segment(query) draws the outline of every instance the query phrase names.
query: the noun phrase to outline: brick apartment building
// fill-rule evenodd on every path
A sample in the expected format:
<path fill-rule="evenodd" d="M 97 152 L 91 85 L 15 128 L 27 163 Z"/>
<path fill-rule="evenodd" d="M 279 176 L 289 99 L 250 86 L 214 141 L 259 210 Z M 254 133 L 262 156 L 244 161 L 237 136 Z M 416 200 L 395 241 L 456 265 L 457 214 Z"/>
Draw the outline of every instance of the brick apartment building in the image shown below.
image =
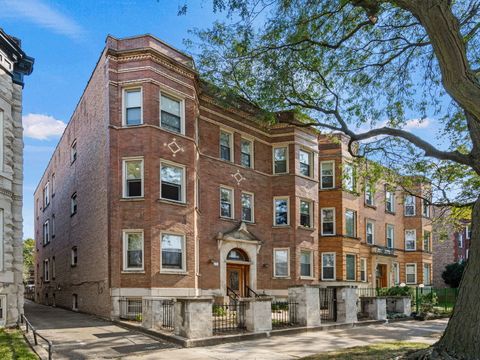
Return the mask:
<path fill-rule="evenodd" d="M 330 144 L 314 130 L 278 124 L 273 126 L 255 121 L 254 110 L 248 106 L 228 107 L 215 99 L 200 80 L 191 58 L 150 35 L 122 39 L 109 37 L 91 78 L 35 192 L 36 280 L 37 301 L 107 316 L 118 316 L 118 299 L 157 296 L 168 297 L 210 295 L 220 300 L 229 296 L 251 296 L 254 292 L 285 297 L 288 286 L 302 284 L 354 284 L 366 286 L 429 282 L 431 270 L 430 240 L 423 242 L 424 231 L 429 230 L 423 211 L 430 211 L 415 198 L 404 217 L 403 195 L 398 191 L 391 190 L 393 210 L 385 213 L 384 188 L 380 184 L 373 204 L 365 205 L 363 192 L 343 191 L 341 169 L 350 163 L 344 144 Z M 366 240 L 365 218 L 374 220 L 373 236 Z M 405 251 L 404 233 L 409 232 L 409 250 Z M 352 176 L 351 187 L 359 190 Z"/>
<path fill-rule="evenodd" d="M 34 59 L 28 56 L 22 49 L 20 40 L 6 33 L 0 27 L 0 180 L 0 327 L 16 325 L 20 315 L 23 314 L 24 295 L 23 278 L 23 254 L 22 250 L 23 240 L 22 197 L 23 175 L 23 139 L 22 116 L 22 95 L 25 75 L 29 75 L 33 70 Z"/>

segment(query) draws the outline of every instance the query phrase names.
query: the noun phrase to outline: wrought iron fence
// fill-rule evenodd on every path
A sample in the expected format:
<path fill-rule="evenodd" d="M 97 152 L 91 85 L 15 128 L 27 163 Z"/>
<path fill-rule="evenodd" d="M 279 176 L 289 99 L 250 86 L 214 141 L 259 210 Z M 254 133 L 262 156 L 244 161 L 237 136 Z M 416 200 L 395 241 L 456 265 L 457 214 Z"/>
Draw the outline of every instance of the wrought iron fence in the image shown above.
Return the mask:
<path fill-rule="evenodd" d="M 443 288 L 417 287 L 412 297 L 412 307 L 417 313 L 422 312 L 437 312 L 450 313 L 452 312 L 458 296 L 458 288 Z"/>
<path fill-rule="evenodd" d="M 220 334 L 232 332 L 240 332 L 246 330 L 245 321 L 245 303 L 239 301 L 232 304 L 223 304 L 225 305 L 214 304 L 212 307 L 213 329 L 213 333 L 217 335 Z"/>
<path fill-rule="evenodd" d="M 126 320 L 137 321 L 142 321 L 142 299 L 136 298 L 124 298 L 119 300 L 120 306 L 120 319 Z"/>
<path fill-rule="evenodd" d="M 333 322 L 337 321 L 337 305 L 336 288 L 320 288 L 320 314 L 322 322 Z"/>
<path fill-rule="evenodd" d="M 173 331 L 174 327 L 174 301 L 172 300 L 166 300 L 162 302 L 162 328 Z"/>
<path fill-rule="evenodd" d="M 273 301 L 271 305 L 272 317 L 272 328 L 293 326 L 297 325 L 296 311 L 297 303 L 292 301 Z"/>

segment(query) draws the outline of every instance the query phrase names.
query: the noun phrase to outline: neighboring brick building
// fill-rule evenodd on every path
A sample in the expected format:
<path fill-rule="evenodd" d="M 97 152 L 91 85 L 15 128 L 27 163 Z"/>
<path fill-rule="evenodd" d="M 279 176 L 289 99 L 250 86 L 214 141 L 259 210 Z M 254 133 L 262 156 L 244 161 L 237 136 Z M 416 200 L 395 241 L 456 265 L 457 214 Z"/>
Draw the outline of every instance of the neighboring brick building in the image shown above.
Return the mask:
<path fill-rule="evenodd" d="M 27 56 L 21 48 L 20 40 L 7 34 L 0 28 L 0 179 L 0 327 L 16 325 L 19 317 L 23 312 L 23 254 L 22 250 L 23 224 L 22 215 L 23 157 L 22 99 L 23 83 L 23 76 L 32 73 L 34 59 Z"/>
<path fill-rule="evenodd" d="M 321 236 L 320 209 L 336 206 L 336 229 L 343 229 L 343 206 L 363 212 L 363 197 L 338 190 L 342 177 L 333 175 L 334 190 L 319 189 L 320 160 L 334 159 L 339 167 L 345 156 L 345 149 L 330 145 L 314 130 L 279 124 L 271 126 L 255 120 L 255 110 L 246 103 L 234 108 L 225 106 L 213 96 L 199 79 L 191 58 L 150 35 L 123 39 L 107 38 L 106 46 L 72 117 L 35 192 L 36 211 L 35 232 L 37 244 L 37 300 L 107 316 L 118 316 L 118 299 L 151 296 L 182 296 L 213 295 L 219 300 L 234 292 L 240 296 L 250 296 L 252 290 L 285 297 L 288 286 L 300 284 L 334 284 L 348 280 L 343 264 L 347 251 L 356 256 L 351 284 L 369 285 L 361 281 L 360 257 L 368 257 L 370 287 L 375 284 L 374 261 L 381 256 L 370 253 L 371 246 L 364 244 L 362 217 L 357 218 L 358 234 L 349 238 Z M 411 279 L 421 283 L 423 264 L 431 264 L 431 255 L 418 249 L 404 253 L 403 229 L 416 229 L 419 245 L 424 221 L 420 215 L 404 219 L 401 204 L 397 201 L 397 214 L 391 217 L 397 236 L 394 250 L 385 250 L 390 265 L 397 256 L 403 280 L 405 262 L 415 262 L 416 270 Z M 331 269 L 328 257 L 322 267 L 320 252 L 338 251 Z M 374 216 L 380 224 L 388 216 L 380 205 Z M 376 245 L 385 244 L 379 225 Z M 279 118 L 293 115 L 284 112 Z"/>

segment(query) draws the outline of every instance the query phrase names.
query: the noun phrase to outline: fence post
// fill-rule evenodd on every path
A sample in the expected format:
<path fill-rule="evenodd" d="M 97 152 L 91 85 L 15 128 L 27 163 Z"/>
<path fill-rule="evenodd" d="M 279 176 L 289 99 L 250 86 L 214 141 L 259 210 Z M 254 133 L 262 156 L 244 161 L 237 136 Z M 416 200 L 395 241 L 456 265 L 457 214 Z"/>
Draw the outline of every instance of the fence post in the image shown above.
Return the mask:
<path fill-rule="evenodd" d="M 416 310 L 417 315 L 419 311 L 419 296 L 418 292 L 419 288 L 417 287 L 416 286 L 415 291 L 416 289 L 415 294 L 416 292 L 415 296 Z"/>

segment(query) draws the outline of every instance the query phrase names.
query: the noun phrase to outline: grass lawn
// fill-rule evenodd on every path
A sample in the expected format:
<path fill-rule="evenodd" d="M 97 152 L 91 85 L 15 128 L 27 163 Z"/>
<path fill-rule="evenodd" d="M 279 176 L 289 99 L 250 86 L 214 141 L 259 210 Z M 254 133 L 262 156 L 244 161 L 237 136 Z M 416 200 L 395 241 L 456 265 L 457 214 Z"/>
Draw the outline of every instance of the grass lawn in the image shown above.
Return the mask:
<path fill-rule="evenodd" d="M 389 359 L 393 359 L 410 351 L 423 349 L 428 347 L 428 344 L 421 343 L 399 342 L 388 342 L 386 343 L 381 343 L 373 345 L 355 347 L 332 352 L 318 354 L 304 358 L 306 360 L 357 360 L 376 359 L 380 360 Z"/>
<path fill-rule="evenodd" d="M 37 360 L 38 358 L 31 350 L 25 341 L 22 334 L 20 330 L 8 330 L 0 329 L 0 359 L 5 360 Z"/>

